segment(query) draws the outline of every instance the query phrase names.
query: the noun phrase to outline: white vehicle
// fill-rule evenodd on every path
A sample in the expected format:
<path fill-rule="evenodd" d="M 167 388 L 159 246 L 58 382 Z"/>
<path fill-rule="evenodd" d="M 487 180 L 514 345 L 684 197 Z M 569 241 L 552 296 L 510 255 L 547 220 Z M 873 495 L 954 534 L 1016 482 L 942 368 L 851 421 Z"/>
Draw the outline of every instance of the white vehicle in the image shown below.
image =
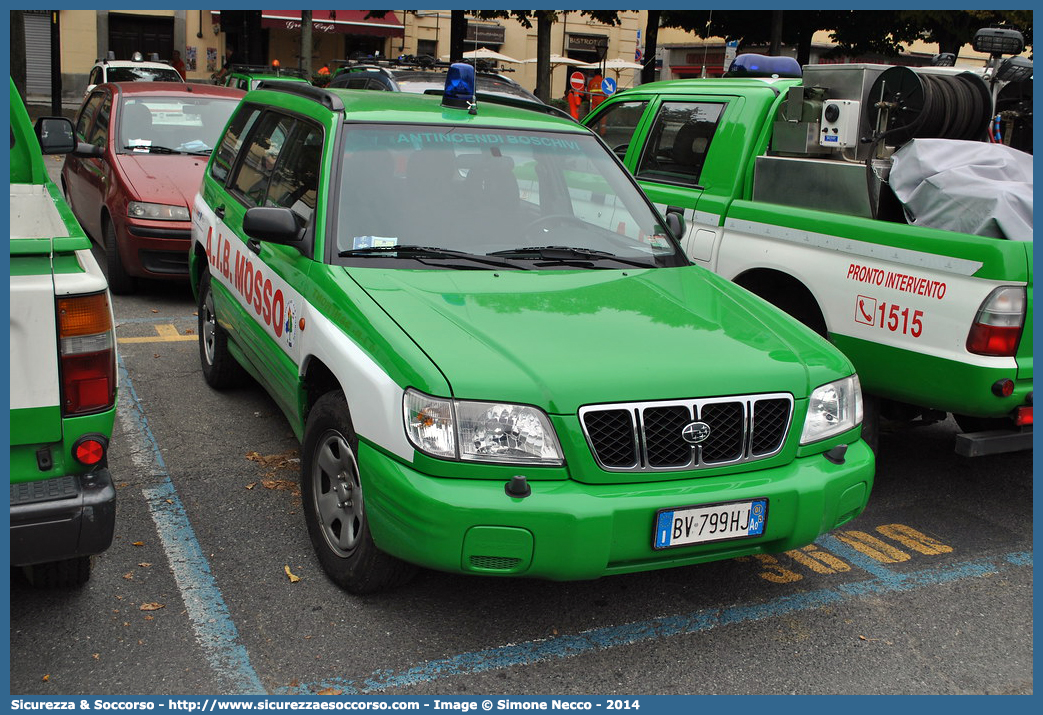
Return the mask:
<path fill-rule="evenodd" d="M 97 85 L 110 82 L 145 81 L 159 81 L 184 82 L 183 78 L 169 63 L 159 60 L 157 54 L 153 53 L 150 60 L 146 61 L 140 52 L 135 52 L 130 60 L 116 60 L 113 52 L 109 51 L 107 58 L 97 60 L 90 73 L 87 87 L 84 93 L 85 98 Z"/>

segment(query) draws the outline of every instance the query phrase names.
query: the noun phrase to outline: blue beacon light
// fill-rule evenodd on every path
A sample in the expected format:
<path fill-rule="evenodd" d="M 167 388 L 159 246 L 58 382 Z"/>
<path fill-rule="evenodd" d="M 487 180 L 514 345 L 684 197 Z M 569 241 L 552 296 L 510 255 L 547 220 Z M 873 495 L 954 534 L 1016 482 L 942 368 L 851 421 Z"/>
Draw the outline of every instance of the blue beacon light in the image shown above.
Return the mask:
<path fill-rule="evenodd" d="M 474 101 L 475 93 L 475 71 L 473 66 L 465 63 L 455 63 L 450 66 L 447 74 L 442 103 L 443 106 L 462 109 L 469 109 L 472 113 L 476 113 Z"/>
<path fill-rule="evenodd" d="M 779 77 L 798 78 L 802 76 L 802 71 L 800 66 L 794 58 L 782 56 L 769 56 L 747 53 L 736 56 L 724 76 L 729 77 Z"/>

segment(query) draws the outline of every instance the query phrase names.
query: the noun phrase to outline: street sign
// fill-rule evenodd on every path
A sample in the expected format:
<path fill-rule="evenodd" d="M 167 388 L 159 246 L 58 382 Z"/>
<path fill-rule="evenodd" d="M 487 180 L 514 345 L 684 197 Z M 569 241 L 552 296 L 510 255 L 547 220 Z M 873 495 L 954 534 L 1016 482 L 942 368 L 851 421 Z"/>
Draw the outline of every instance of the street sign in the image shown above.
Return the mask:
<path fill-rule="evenodd" d="M 572 89 L 581 90 L 585 87 L 585 78 L 582 72 L 574 71 L 570 76 L 570 85 Z"/>
<path fill-rule="evenodd" d="M 614 79 L 607 77 L 602 80 L 601 87 L 602 91 L 606 96 L 613 94 L 616 90 L 616 83 Z"/>

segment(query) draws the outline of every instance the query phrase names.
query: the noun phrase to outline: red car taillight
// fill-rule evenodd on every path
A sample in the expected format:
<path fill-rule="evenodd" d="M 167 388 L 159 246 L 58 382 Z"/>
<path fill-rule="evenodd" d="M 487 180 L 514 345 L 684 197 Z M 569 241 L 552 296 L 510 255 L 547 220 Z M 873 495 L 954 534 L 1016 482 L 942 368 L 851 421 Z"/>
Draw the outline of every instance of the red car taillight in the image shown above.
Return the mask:
<path fill-rule="evenodd" d="M 1015 355 L 1022 335 L 1026 309 L 1026 295 L 1024 287 L 1004 286 L 994 290 L 980 307 L 967 339 L 966 347 L 969 352 L 982 355 L 1004 357 L 1011 357 Z"/>
<path fill-rule="evenodd" d="M 57 300 L 63 404 L 63 415 L 72 416 L 100 411 L 110 407 L 115 403 L 116 383 L 116 365 L 115 342 L 107 292 L 85 296 L 63 297 Z"/>

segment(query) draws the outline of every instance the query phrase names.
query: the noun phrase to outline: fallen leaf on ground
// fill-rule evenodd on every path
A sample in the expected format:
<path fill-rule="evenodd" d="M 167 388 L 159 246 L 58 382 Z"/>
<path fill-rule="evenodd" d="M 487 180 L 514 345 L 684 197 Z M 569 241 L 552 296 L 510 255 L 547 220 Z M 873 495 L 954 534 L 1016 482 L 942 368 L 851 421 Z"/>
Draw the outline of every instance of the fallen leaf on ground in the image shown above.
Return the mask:
<path fill-rule="evenodd" d="M 266 489 L 288 491 L 295 494 L 299 494 L 299 486 L 296 481 L 275 479 L 265 479 L 260 482 Z"/>
<path fill-rule="evenodd" d="M 144 546 L 144 542 L 142 541 L 138 541 L 131 544 L 134 546 Z"/>
<path fill-rule="evenodd" d="M 299 582 L 301 579 L 297 576 L 292 573 L 288 565 L 284 565 L 284 570 L 289 579 L 290 582 L 293 583 Z"/>
<path fill-rule="evenodd" d="M 144 611 L 153 611 L 161 609 L 165 607 L 165 604 L 156 603 L 155 601 L 150 603 L 145 603 L 140 606 L 139 610 Z"/>
<path fill-rule="evenodd" d="M 317 695 L 341 695 L 344 691 L 330 687 L 323 690 L 318 691 Z"/>

